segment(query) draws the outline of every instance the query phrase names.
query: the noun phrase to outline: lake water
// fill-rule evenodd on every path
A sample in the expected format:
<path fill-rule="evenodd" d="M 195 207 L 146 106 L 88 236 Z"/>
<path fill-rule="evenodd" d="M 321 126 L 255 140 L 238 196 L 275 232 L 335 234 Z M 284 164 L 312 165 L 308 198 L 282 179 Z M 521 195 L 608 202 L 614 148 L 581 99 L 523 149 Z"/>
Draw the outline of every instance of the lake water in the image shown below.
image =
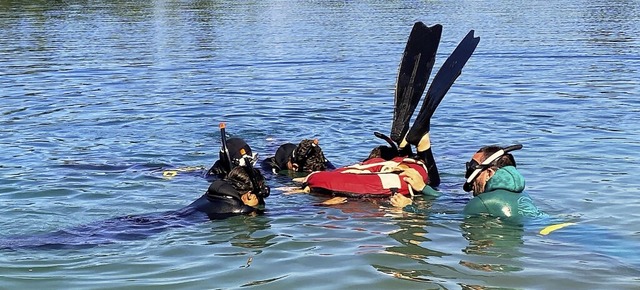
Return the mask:
<path fill-rule="evenodd" d="M 121 216 L 179 209 L 202 195 L 209 183 L 193 173 L 163 179 L 158 167 L 208 167 L 217 158 L 219 139 L 218 122 L 227 122 L 227 132 L 246 139 L 263 158 L 273 154 L 279 144 L 317 137 L 328 158 L 337 165 L 347 165 L 364 158 L 372 147 L 384 144 L 372 131 L 390 132 L 397 67 L 413 22 L 441 23 L 444 28 L 436 62 L 436 70 L 470 29 L 481 38 L 479 46 L 432 119 L 432 145 L 442 176 L 441 197 L 433 201 L 417 199 L 426 214 L 404 213 L 389 207 L 385 200 L 354 200 L 336 207 L 313 206 L 325 197 L 309 195 L 286 195 L 274 189 L 265 215 L 204 222 L 166 230 L 143 239 L 130 239 L 88 248 L 0 250 L 0 289 L 576 289 L 638 289 L 640 285 L 640 188 L 637 177 L 640 146 L 640 81 L 640 1 L 29 1 L 0 1 L 0 240 L 18 236 L 37 236 Z M 523 143 L 523 150 L 514 152 L 531 197 L 555 222 L 570 221 L 578 224 L 546 236 L 537 234 L 547 220 L 515 228 L 492 220 L 466 220 L 459 214 L 470 196 L 461 189 L 465 162 L 481 145 Z M 286 176 L 269 179 L 272 188 L 293 185 Z"/>

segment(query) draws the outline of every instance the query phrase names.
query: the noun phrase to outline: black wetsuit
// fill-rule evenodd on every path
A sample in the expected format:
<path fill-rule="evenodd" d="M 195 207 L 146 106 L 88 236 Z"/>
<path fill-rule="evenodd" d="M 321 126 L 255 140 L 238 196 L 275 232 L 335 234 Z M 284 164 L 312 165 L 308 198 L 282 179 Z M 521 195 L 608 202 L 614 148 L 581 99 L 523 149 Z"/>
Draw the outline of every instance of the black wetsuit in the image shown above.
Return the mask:
<path fill-rule="evenodd" d="M 210 181 L 218 179 L 223 179 L 229 172 L 230 171 L 226 168 L 229 168 L 228 162 L 224 161 L 221 159 L 215 162 L 212 166 L 205 174 L 205 178 Z"/>
<path fill-rule="evenodd" d="M 49 249 L 54 248 L 65 248 L 88 247 L 120 241 L 143 239 L 171 228 L 183 227 L 213 219 L 220 219 L 235 215 L 258 212 L 258 209 L 245 205 L 240 198 L 240 193 L 225 181 L 217 180 L 212 183 L 206 193 L 192 203 L 179 210 L 136 215 L 132 215 L 114 218 L 41 235 L 19 236 L 0 239 L 0 249 L 37 248 Z"/>
<path fill-rule="evenodd" d="M 222 151 L 219 154 L 219 158 L 205 174 L 205 178 L 208 180 L 222 179 L 226 177 L 230 170 L 240 163 L 240 159 L 247 157 L 251 157 L 254 158 L 250 147 L 243 139 L 234 137 L 227 140 L 226 141 L 227 154 Z M 230 164 L 231 162 L 235 164 Z"/>
<path fill-rule="evenodd" d="M 227 182 L 221 180 L 213 181 L 205 194 L 182 210 L 193 208 L 195 211 L 205 213 L 211 219 L 217 219 L 221 217 L 225 217 L 230 215 L 245 214 L 251 213 L 257 211 L 256 208 L 245 205 L 240 198 L 241 194 L 237 191 Z"/>

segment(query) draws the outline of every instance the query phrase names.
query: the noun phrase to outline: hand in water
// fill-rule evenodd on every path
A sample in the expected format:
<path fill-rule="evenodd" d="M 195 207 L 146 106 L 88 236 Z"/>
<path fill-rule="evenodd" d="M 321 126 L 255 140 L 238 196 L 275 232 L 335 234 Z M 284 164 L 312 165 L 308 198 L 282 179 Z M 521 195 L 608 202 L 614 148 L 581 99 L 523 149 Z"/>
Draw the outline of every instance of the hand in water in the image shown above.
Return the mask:
<path fill-rule="evenodd" d="M 394 194 L 390 199 L 391 204 L 396 207 L 402 208 L 408 205 L 411 205 L 413 201 L 411 200 L 413 199 L 403 196 L 405 195 L 399 194 Z"/>
<path fill-rule="evenodd" d="M 292 181 L 298 183 L 305 183 L 307 181 L 307 177 L 305 176 L 306 177 L 301 177 L 293 178 Z"/>
<path fill-rule="evenodd" d="M 296 187 L 292 187 L 286 186 L 284 187 L 279 187 L 275 188 L 275 190 L 279 190 L 283 192 L 283 194 L 287 195 L 291 194 L 304 193 L 308 193 L 310 192 L 310 188 L 308 186 L 304 188 Z"/>
<path fill-rule="evenodd" d="M 321 203 L 321 205 L 333 205 L 345 203 L 347 202 L 347 198 L 343 197 L 335 197 Z"/>

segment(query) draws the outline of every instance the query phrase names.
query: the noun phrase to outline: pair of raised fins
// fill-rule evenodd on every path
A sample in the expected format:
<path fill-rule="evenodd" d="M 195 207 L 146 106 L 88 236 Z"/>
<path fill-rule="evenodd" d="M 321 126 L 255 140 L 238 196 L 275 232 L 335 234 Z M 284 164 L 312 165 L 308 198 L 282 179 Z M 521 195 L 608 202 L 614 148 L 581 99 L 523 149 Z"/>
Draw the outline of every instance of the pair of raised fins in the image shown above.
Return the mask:
<path fill-rule="evenodd" d="M 430 145 L 426 148 L 417 147 L 421 140 L 430 132 L 430 120 L 441 101 L 454 82 L 461 73 L 464 66 L 475 50 L 481 38 L 475 36 L 472 29 L 459 44 L 437 72 L 428 89 L 421 108 L 414 122 L 413 126 L 409 127 L 410 120 L 423 94 L 433 68 L 437 51 L 440 41 L 442 30 L 442 25 L 438 24 L 429 27 L 421 22 L 416 22 L 413 27 L 406 46 L 399 68 L 395 92 L 395 101 L 394 114 L 390 137 L 378 132 L 373 133 L 378 137 L 386 140 L 391 146 L 397 150 L 400 157 L 412 152 L 409 145 L 414 145 L 424 154 L 429 172 L 429 184 L 434 187 L 439 185 L 440 179 Z"/>

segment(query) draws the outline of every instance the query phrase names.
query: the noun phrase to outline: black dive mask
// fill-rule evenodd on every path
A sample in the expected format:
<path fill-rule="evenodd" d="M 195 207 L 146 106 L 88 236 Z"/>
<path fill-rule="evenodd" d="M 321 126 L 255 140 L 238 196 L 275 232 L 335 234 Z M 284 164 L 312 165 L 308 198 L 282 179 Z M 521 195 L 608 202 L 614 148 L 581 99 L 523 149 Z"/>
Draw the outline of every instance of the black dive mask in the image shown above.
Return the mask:
<path fill-rule="evenodd" d="M 485 169 L 490 166 L 488 165 L 480 165 L 476 160 L 472 159 L 470 161 L 466 162 L 466 168 L 465 179 L 469 178 L 473 172 L 477 169 Z"/>
<path fill-rule="evenodd" d="M 233 169 L 237 166 L 244 166 L 249 162 L 254 167 L 258 159 L 258 153 L 254 153 L 251 155 L 244 154 L 241 158 L 235 158 L 231 159 L 231 164 L 229 164 L 229 168 Z M 224 163 L 228 163 L 225 153 L 226 152 L 220 151 L 219 155 L 220 161 L 221 159 Z"/>
<path fill-rule="evenodd" d="M 468 162 L 466 162 L 465 182 L 463 186 L 463 189 L 468 192 L 473 189 L 472 185 L 474 180 L 476 179 L 481 172 L 495 165 L 495 162 L 510 151 L 518 150 L 522 148 L 523 146 L 519 144 L 503 148 L 499 150 L 487 158 L 481 163 L 478 163 L 476 160 L 472 159 Z M 515 162 L 512 158 L 512 163 L 515 164 Z"/>

